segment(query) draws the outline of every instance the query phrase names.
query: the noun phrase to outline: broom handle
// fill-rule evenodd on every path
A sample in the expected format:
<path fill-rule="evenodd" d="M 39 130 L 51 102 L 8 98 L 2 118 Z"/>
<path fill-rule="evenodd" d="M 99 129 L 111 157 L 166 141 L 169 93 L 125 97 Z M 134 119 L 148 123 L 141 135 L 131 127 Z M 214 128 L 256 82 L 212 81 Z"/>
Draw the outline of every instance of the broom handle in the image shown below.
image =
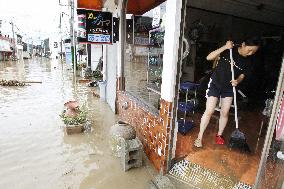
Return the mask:
<path fill-rule="evenodd" d="M 234 101 L 235 117 L 236 129 L 238 129 L 238 121 L 237 110 L 237 106 L 236 93 L 236 89 L 237 88 L 233 87 Z M 232 49 L 230 49 L 230 62 L 231 66 L 232 80 L 236 79 L 235 78 L 234 71 L 234 63 L 232 53 Z"/>

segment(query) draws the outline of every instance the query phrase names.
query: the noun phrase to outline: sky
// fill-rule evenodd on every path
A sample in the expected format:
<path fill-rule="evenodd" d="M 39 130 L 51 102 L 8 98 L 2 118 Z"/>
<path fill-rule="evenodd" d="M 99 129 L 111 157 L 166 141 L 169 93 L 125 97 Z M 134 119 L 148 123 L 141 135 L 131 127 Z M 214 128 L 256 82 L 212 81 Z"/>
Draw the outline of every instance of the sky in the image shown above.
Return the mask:
<path fill-rule="evenodd" d="M 28 42 L 27 39 L 32 38 L 34 43 L 40 43 L 41 40 L 48 38 L 51 36 L 60 36 L 59 29 L 59 18 L 60 12 L 64 12 L 62 20 L 62 36 L 68 36 L 70 31 L 69 20 L 70 10 L 68 6 L 59 6 L 59 1 L 64 5 L 68 5 L 68 0 L 0 0 L 0 20 L 6 20 L 8 22 L 13 21 L 18 29 L 19 27 L 18 33 L 23 36 L 23 41 Z M 165 8 L 165 2 L 162 6 L 162 13 Z M 152 12 L 148 12 L 148 16 L 152 16 Z"/>
<path fill-rule="evenodd" d="M 30 37 L 34 39 L 39 39 L 45 38 L 51 35 L 58 35 L 59 17 L 60 11 L 64 10 L 64 12 L 68 11 L 67 7 L 59 7 L 59 0 L 0 0 L 0 19 L 5 19 L 3 20 L 9 21 L 12 19 L 16 26 L 17 26 L 24 37 Z M 62 4 L 67 4 L 68 0 L 61 0 Z M 64 20 L 68 23 L 68 18 Z M 65 31 L 67 29 L 65 25 Z"/>

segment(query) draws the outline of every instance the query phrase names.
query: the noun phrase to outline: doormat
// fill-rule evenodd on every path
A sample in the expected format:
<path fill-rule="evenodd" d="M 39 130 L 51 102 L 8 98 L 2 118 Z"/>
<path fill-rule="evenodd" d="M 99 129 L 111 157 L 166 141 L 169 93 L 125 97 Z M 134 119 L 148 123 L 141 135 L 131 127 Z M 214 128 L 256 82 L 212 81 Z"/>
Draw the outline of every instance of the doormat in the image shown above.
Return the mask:
<path fill-rule="evenodd" d="M 225 176 L 214 171 L 203 167 L 197 164 L 191 162 L 187 160 L 182 160 L 174 165 L 172 169 L 170 170 L 169 175 L 172 177 L 189 185 L 194 186 L 197 188 L 208 189 L 217 189 L 215 188 L 222 189 L 251 189 L 254 187 L 247 184 L 237 181 L 235 177 L 234 179 L 228 176 Z"/>

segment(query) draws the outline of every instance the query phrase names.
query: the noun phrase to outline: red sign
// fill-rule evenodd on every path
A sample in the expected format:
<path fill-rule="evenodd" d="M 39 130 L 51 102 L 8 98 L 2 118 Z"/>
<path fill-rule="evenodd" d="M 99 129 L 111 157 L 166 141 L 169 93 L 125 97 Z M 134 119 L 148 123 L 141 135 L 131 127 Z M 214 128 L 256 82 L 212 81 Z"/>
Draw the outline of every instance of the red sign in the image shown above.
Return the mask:
<path fill-rule="evenodd" d="M 283 93 L 281 103 L 278 114 L 277 118 L 276 127 L 276 140 L 283 141 L 284 141 L 284 91 Z"/>

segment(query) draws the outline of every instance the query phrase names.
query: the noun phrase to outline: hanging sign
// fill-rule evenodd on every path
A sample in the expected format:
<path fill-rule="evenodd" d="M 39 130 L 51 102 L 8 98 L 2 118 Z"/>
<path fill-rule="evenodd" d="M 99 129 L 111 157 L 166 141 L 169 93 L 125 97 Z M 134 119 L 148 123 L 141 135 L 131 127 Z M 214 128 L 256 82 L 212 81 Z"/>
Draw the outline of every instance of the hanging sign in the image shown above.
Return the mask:
<path fill-rule="evenodd" d="M 106 12 L 91 10 L 79 9 L 77 10 L 79 21 L 79 30 L 82 31 L 78 37 L 78 41 L 81 42 L 87 43 L 108 44 L 112 44 L 112 13 L 110 12 Z"/>
<path fill-rule="evenodd" d="M 65 43 L 65 58 L 67 66 L 72 66 L 72 56 L 71 43 Z"/>
<path fill-rule="evenodd" d="M 155 28 L 160 26 L 161 11 L 161 9 L 159 5 L 158 7 L 157 7 L 153 9 L 153 14 L 152 27 Z"/>
<path fill-rule="evenodd" d="M 58 43 L 56 42 L 54 42 L 54 48 L 58 48 Z"/>
<path fill-rule="evenodd" d="M 276 140 L 283 141 L 284 141 L 284 93 L 283 91 L 282 98 L 280 106 L 278 113 L 276 125 Z"/>
<path fill-rule="evenodd" d="M 119 18 L 113 17 L 113 43 L 117 43 L 115 42 L 119 41 Z"/>
<path fill-rule="evenodd" d="M 84 9 L 77 9 L 78 25 L 77 39 L 79 43 L 85 43 L 87 42 L 86 37 L 86 10 Z"/>
<path fill-rule="evenodd" d="M 84 14 L 78 14 L 78 28 L 77 37 L 80 38 L 86 38 L 86 15 Z"/>
<path fill-rule="evenodd" d="M 149 31 L 152 30 L 152 19 L 151 17 L 141 16 L 134 16 L 134 44 L 136 45 L 140 45 L 145 46 L 149 45 Z"/>

